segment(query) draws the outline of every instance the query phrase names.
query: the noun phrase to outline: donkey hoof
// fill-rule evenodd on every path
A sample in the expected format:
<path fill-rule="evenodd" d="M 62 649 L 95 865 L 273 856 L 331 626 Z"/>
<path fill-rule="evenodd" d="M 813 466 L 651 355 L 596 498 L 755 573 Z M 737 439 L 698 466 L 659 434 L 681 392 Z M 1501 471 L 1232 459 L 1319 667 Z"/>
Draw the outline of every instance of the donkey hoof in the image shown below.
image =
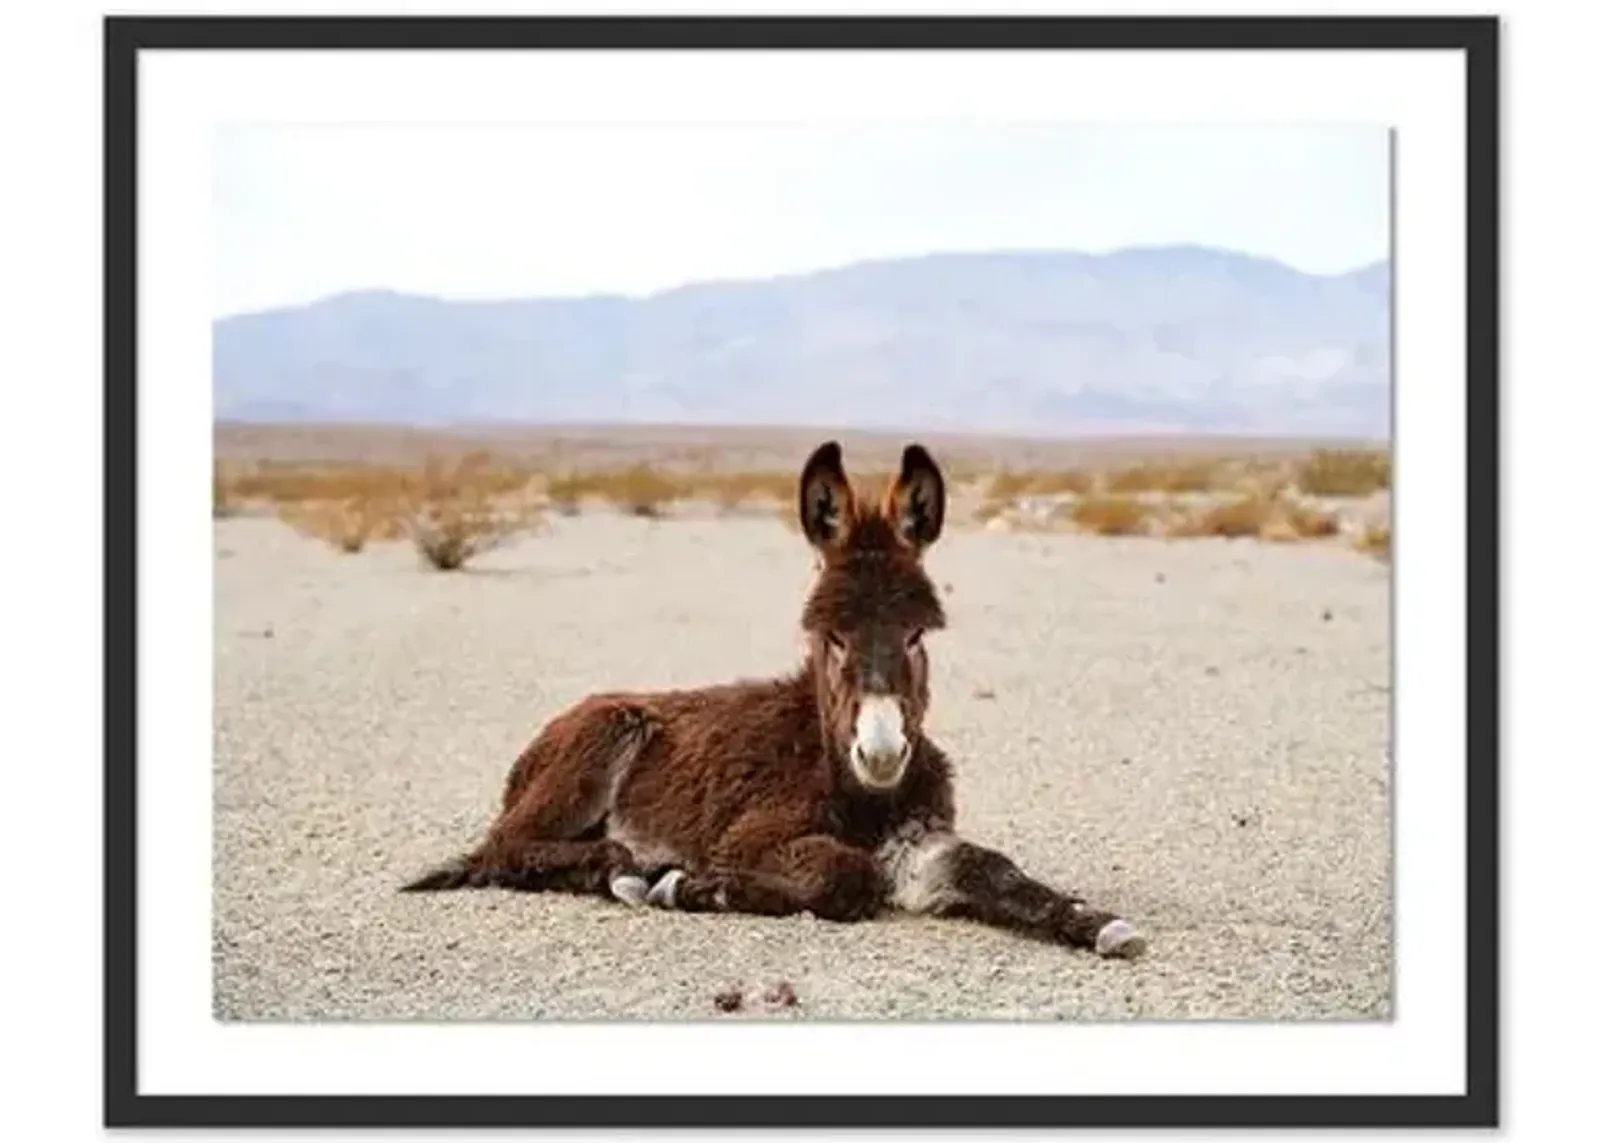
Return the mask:
<path fill-rule="evenodd" d="M 1095 941 L 1095 952 L 1101 956 L 1132 959 L 1141 955 L 1147 950 L 1147 941 L 1127 920 L 1117 919 L 1109 922 L 1100 929 Z"/>
<path fill-rule="evenodd" d="M 630 906 L 639 906 L 645 904 L 650 888 L 649 883 L 640 877 L 632 875 L 620 875 L 613 878 L 610 883 L 610 890 L 615 898 Z"/>
<path fill-rule="evenodd" d="M 679 886 L 686 876 L 681 869 L 673 869 L 664 874 L 649 890 L 645 899 L 649 904 L 669 909 L 674 908 L 676 904 Z"/>

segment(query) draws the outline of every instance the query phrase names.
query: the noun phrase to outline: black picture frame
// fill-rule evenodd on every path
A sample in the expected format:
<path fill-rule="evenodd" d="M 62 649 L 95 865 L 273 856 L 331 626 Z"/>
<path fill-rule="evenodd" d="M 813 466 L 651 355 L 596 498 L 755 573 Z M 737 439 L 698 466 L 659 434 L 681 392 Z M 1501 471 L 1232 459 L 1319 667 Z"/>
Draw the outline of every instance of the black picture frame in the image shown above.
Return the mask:
<path fill-rule="evenodd" d="M 107 1126 L 736 1126 L 833 1127 L 1270 1126 L 1498 1126 L 1499 1119 L 1498 659 L 1499 18 L 654 17 L 532 18 L 200 18 L 108 17 L 104 23 L 105 431 L 104 1122 Z M 773 47 L 823 49 L 1365 49 L 1456 49 L 1465 52 L 1467 137 L 1467 493 L 1473 508 L 1467 523 L 1467 905 L 1466 1090 L 1462 1095 L 900 1096 L 315 1096 L 145 1095 L 138 1090 L 136 972 L 137 617 L 137 182 L 138 53 L 148 50 L 218 49 L 752 49 Z"/>

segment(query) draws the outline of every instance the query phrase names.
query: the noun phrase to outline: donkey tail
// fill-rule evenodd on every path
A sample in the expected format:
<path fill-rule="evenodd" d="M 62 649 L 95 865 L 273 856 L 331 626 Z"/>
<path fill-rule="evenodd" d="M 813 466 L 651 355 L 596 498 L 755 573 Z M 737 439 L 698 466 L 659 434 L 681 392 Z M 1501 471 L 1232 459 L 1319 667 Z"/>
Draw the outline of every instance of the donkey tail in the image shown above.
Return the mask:
<path fill-rule="evenodd" d="M 460 889 L 469 885 L 473 878 L 474 868 L 468 856 L 460 856 L 434 869 L 417 879 L 402 886 L 400 892 L 424 892 Z"/>

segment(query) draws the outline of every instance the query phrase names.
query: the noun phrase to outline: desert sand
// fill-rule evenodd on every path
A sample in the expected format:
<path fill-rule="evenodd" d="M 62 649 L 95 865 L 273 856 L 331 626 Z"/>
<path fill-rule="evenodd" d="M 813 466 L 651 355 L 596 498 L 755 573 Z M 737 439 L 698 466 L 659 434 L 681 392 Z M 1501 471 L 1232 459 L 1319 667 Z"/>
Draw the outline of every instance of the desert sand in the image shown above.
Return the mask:
<path fill-rule="evenodd" d="M 403 542 L 345 556 L 268 518 L 216 521 L 214 998 L 221 1019 L 1257 1019 L 1385 1019 L 1391 1008 L 1389 568 L 1344 546 L 1216 540 L 1165 541 L 951 530 L 927 556 L 952 624 L 929 641 L 935 672 L 930 731 L 956 761 L 961 832 L 1005 850 L 1029 872 L 1131 918 L 1151 942 L 1141 961 L 1108 961 L 963 922 L 896 916 L 858 924 L 637 910 L 596 898 L 486 891 L 404 896 L 402 881 L 473 844 L 493 814 L 507 767 L 544 720 L 591 690 L 688 685 L 787 670 L 798 658 L 797 616 L 811 566 L 803 539 L 771 518 L 640 520 L 602 512 L 551 520 L 545 532 L 484 556 L 462 573 L 426 571 Z M 759 997 L 784 980 L 799 1003 L 769 1008 Z M 720 1013 L 715 995 L 744 988 L 742 1012 Z"/>

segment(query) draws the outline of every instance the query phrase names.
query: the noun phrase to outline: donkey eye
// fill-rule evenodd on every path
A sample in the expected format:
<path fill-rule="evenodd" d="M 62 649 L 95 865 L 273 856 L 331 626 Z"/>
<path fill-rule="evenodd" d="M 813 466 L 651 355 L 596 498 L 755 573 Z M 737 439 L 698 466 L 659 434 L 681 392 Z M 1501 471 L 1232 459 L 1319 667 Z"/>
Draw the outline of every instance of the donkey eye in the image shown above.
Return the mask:
<path fill-rule="evenodd" d="M 921 645 L 924 633 L 924 630 L 916 630 L 907 636 L 905 644 L 908 649 L 915 649 Z"/>
<path fill-rule="evenodd" d="M 847 651 L 847 646 L 843 638 L 833 633 L 826 634 L 826 639 L 829 649 L 836 654 L 843 656 Z"/>

